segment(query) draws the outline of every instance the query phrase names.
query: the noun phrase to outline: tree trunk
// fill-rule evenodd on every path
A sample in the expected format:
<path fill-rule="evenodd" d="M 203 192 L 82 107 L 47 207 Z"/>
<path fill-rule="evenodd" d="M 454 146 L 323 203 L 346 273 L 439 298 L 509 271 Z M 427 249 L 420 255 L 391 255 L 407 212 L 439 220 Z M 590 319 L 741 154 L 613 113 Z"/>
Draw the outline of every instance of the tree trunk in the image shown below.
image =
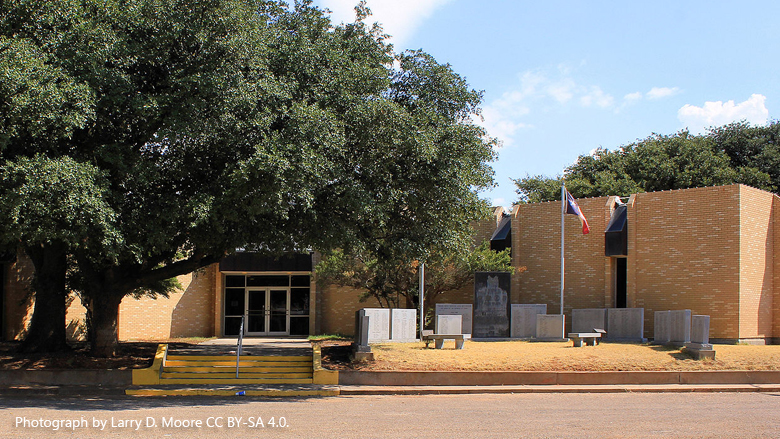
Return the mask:
<path fill-rule="evenodd" d="M 35 269 L 33 281 L 34 299 L 34 308 L 28 332 L 20 348 L 21 352 L 61 352 L 69 349 L 66 339 L 66 286 L 67 256 L 64 245 L 50 244 L 45 246 L 33 247 L 25 249 L 32 261 Z"/>
<path fill-rule="evenodd" d="M 91 295 L 90 299 L 92 310 L 92 326 L 91 349 L 92 355 L 99 357 L 112 357 L 116 355 L 118 344 L 118 320 L 119 306 L 124 295 L 113 290 L 106 290 Z"/>

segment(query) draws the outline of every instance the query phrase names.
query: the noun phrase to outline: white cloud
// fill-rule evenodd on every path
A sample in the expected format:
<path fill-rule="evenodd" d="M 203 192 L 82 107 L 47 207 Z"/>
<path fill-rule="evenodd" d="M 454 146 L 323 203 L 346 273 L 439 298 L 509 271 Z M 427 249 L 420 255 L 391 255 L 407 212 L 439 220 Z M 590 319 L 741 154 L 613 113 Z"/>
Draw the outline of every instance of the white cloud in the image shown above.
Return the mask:
<path fill-rule="evenodd" d="M 516 135 L 523 129 L 534 128 L 526 121 L 534 110 L 547 111 L 575 106 L 586 108 L 595 107 L 605 109 L 614 107 L 615 99 L 598 86 L 581 84 L 571 75 L 572 70 L 565 66 L 560 66 L 554 71 L 528 71 L 519 75 L 519 84 L 503 93 L 501 97 L 486 104 L 483 109 L 484 120 L 481 124 L 491 136 L 496 137 L 502 141 L 504 146 L 508 147 L 514 144 Z"/>
<path fill-rule="evenodd" d="M 601 108 L 608 108 L 613 106 L 614 102 L 614 98 L 610 95 L 604 93 L 600 87 L 596 86 L 590 86 L 587 92 L 580 97 L 580 103 L 585 107 L 597 106 Z"/>
<path fill-rule="evenodd" d="M 643 93 L 641 92 L 636 92 L 628 94 L 624 95 L 624 100 L 627 101 L 637 101 L 642 99 L 643 97 Z"/>
<path fill-rule="evenodd" d="M 745 120 L 754 125 L 761 125 L 766 123 L 769 117 L 769 112 L 765 105 L 766 96 L 754 94 L 747 100 L 737 104 L 732 100 L 726 102 L 718 101 L 712 102 L 708 101 L 701 107 L 687 104 L 678 110 L 678 119 L 693 133 L 702 133 L 709 127 L 721 126 L 732 122 Z"/>
<path fill-rule="evenodd" d="M 570 78 L 564 78 L 546 86 L 545 91 L 548 95 L 560 103 L 565 104 L 573 98 L 576 90 L 576 83 Z"/>
<path fill-rule="evenodd" d="M 676 95 L 680 93 L 680 89 L 677 87 L 670 88 L 666 87 L 653 87 L 646 95 L 647 99 L 654 100 L 672 96 Z"/>
<path fill-rule="evenodd" d="M 402 46 L 414 33 L 425 20 L 431 16 L 436 9 L 452 0 L 368 0 L 367 5 L 373 14 L 365 21 L 369 23 L 378 22 L 383 26 L 384 32 L 392 36 L 391 41 L 398 46 Z M 352 22 L 355 18 L 354 8 L 359 0 L 318 0 L 318 4 L 332 11 L 331 18 L 334 23 L 347 22 Z"/>
<path fill-rule="evenodd" d="M 681 93 L 681 90 L 677 87 L 653 87 L 647 93 L 635 92 L 627 94 L 623 97 L 625 103 L 637 102 L 643 99 L 653 100 L 657 100 L 677 95 Z"/>

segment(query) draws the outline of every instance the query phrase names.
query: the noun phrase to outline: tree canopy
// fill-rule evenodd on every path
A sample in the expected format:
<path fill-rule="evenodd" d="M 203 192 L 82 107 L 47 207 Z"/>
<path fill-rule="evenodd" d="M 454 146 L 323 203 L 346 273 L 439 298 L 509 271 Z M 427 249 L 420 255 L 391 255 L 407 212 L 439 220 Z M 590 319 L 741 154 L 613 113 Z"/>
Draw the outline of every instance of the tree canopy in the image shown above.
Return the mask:
<path fill-rule="evenodd" d="M 326 256 L 318 266 L 317 278 L 321 285 L 332 284 L 351 287 L 361 291 L 361 302 L 371 298 L 376 299 L 383 308 L 411 307 L 415 308 L 419 306 L 419 273 L 420 261 L 401 257 L 385 259 L 368 252 L 349 254 L 336 250 Z M 438 296 L 464 287 L 473 282 L 475 271 L 515 271 L 511 264 L 510 249 L 497 252 L 490 249 L 489 242 L 485 241 L 477 247 L 464 252 L 442 250 L 429 254 L 425 266 L 425 301 L 428 305 Z"/>
<path fill-rule="evenodd" d="M 111 356 L 117 343 L 117 307 L 124 296 L 216 261 L 239 247 L 272 254 L 311 249 L 371 249 L 388 242 L 408 256 L 421 259 L 438 246 L 462 247 L 468 239 L 467 223 L 479 217 L 485 206 L 476 191 L 492 184 L 493 140 L 470 119 L 478 114 L 481 96 L 450 68 L 421 51 L 395 54 L 379 27 L 367 27 L 362 21 L 334 26 L 323 11 L 302 0 L 291 7 L 277 0 L 129 0 L 40 2 L 29 0 L 13 0 L 0 3 L 0 119 L 4 127 L 0 142 L 3 177 L 0 188 L 0 221 L 13 225 L 1 236 L 3 246 L 35 247 L 65 263 L 50 267 L 64 278 L 65 266 L 73 267 L 70 285 L 79 289 L 93 318 L 93 352 Z M 40 184 L 18 177 L 32 159 L 80 176 L 74 180 L 54 179 Z M 31 184 L 49 188 L 27 201 L 41 207 L 40 215 L 13 215 L 20 200 L 12 196 Z M 61 223 L 37 221 L 48 213 L 80 211 Z M 46 309 L 45 301 L 36 300 L 36 312 Z M 59 241 L 64 226 L 73 232 Z M 358 19 L 369 12 L 359 4 Z"/>
<path fill-rule="evenodd" d="M 591 155 L 580 156 L 575 163 L 565 169 L 566 188 L 576 197 L 591 197 L 611 195 L 626 196 L 633 193 L 741 183 L 774 192 L 780 188 L 780 122 L 773 122 L 766 126 L 755 126 L 742 122 L 711 129 L 704 135 L 692 135 L 685 130 L 672 135 L 653 135 L 645 139 L 612 150 L 598 149 Z M 560 196 L 561 177 L 528 176 L 515 180 L 521 203 L 557 200 Z"/>

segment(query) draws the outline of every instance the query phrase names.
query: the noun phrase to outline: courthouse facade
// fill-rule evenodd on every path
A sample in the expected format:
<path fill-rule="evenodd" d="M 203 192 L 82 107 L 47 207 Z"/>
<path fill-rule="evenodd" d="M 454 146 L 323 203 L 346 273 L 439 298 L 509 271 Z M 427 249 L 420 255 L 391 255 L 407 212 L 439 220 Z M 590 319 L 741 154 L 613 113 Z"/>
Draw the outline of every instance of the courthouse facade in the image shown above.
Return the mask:
<path fill-rule="evenodd" d="M 572 309 L 591 308 L 636 307 L 645 309 L 645 336 L 652 339 L 653 311 L 685 309 L 711 316 L 711 339 L 768 343 L 780 338 L 780 200 L 776 195 L 742 185 L 723 186 L 636 194 L 626 198 L 610 197 L 579 199 L 579 204 L 590 225 L 591 232 L 584 236 L 576 218 L 567 214 L 565 232 L 566 273 L 564 311 L 569 326 Z M 246 316 L 245 335 L 258 337 L 299 336 L 328 333 L 353 334 L 354 312 L 363 307 L 376 307 L 377 303 L 358 301 L 359 291 L 332 285 L 319 286 L 316 281 L 317 253 L 293 255 L 276 260 L 241 252 L 191 274 L 178 277 L 183 289 L 166 298 L 126 298 L 120 306 L 119 339 L 162 339 L 188 337 L 237 336 L 242 315 Z M 549 314 L 559 313 L 560 279 L 561 202 L 516 205 L 509 214 L 497 208 L 494 218 L 475 225 L 475 243 L 490 239 L 493 249 L 510 248 L 516 272 L 512 277 L 510 303 L 546 303 Z M 33 307 L 26 288 L 32 268 L 23 254 L 4 260 L 2 268 L 3 306 L 0 325 L 5 339 L 22 338 Z M 69 331 L 75 338 L 83 334 L 83 309 L 76 298 L 68 309 Z M 473 303 L 473 286 L 441 296 L 440 302 Z"/>

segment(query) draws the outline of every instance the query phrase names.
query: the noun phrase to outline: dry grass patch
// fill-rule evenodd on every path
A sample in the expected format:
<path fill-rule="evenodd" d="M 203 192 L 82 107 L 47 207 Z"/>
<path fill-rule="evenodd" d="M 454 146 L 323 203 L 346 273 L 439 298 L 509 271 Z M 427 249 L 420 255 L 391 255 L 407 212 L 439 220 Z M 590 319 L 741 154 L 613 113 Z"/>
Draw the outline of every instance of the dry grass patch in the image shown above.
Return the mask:
<path fill-rule="evenodd" d="M 570 342 L 541 343 L 522 341 L 488 342 L 467 341 L 463 350 L 454 350 L 454 342 L 446 341 L 443 349 L 426 349 L 424 343 L 394 343 L 371 345 L 376 359 L 373 363 L 365 363 L 354 367 L 363 370 L 438 370 L 491 371 L 665 371 L 708 370 L 780 370 L 780 346 L 715 345 L 716 360 L 695 360 L 678 349 L 660 346 L 614 343 L 603 343 L 598 346 L 574 348 Z"/>

